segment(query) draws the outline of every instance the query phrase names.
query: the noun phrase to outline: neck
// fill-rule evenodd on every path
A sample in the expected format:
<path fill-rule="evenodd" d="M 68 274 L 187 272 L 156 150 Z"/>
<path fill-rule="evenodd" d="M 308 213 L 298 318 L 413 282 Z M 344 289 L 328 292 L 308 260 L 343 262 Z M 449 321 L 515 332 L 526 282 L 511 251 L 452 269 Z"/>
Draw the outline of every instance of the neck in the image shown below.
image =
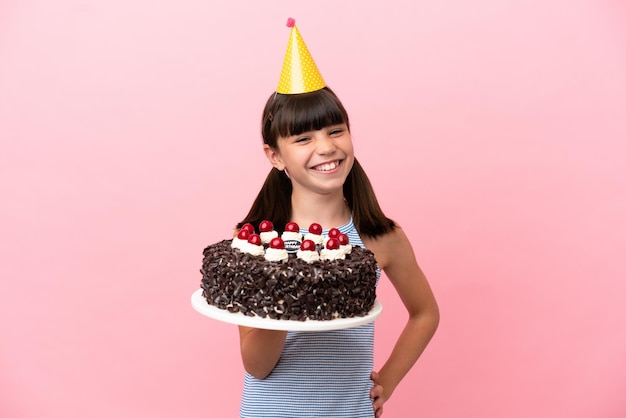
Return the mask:
<path fill-rule="evenodd" d="M 292 203 L 292 220 L 302 227 L 307 228 L 310 224 L 315 222 L 320 224 L 325 229 L 341 226 L 349 222 L 351 215 L 350 209 L 345 201 L 342 191 L 335 193 L 322 195 L 314 193 L 299 193 L 294 189 L 291 199 Z"/>

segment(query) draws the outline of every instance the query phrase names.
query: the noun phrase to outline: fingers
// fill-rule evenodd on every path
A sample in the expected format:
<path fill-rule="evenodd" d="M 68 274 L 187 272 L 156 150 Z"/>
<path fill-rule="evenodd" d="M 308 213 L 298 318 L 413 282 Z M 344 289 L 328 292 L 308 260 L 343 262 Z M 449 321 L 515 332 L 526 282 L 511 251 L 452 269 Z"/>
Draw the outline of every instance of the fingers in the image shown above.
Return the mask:
<path fill-rule="evenodd" d="M 382 415 L 382 408 L 384 403 L 383 392 L 383 387 L 380 385 L 375 385 L 370 391 L 370 397 L 372 400 L 372 406 L 375 412 L 375 417 L 378 418 Z"/>
<path fill-rule="evenodd" d="M 372 400 L 372 406 L 374 410 L 375 414 L 375 418 L 381 418 L 383 411 L 383 405 L 385 401 L 383 397 L 383 387 L 375 382 L 380 378 L 378 372 L 372 370 L 370 378 L 374 383 L 373 387 L 370 391 L 370 397 Z"/>
<path fill-rule="evenodd" d="M 379 409 L 375 410 L 375 418 L 379 418 L 381 417 L 383 412 L 383 408 L 381 406 Z"/>
<path fill-rule="evenodd" d="M 375 417 L 378 418 L 382 415 L 383 411 L 383 408 L 384 400 L 382 396 L 378 396 L 373 398 L 373 401 L 372 406 L 374 410 L 375 414 Z M 382 387 L 378 386 L 380 389 L 380 395 L 383 395 L 382 394 Z"/>
<path fill-rule="evenodd" d="M 380 385 L 374 385 L 374 386 L 370 391 L 370 398 L 374 400 L 380 399 L 382 397 L 383 393 L 383 387 Z"/>

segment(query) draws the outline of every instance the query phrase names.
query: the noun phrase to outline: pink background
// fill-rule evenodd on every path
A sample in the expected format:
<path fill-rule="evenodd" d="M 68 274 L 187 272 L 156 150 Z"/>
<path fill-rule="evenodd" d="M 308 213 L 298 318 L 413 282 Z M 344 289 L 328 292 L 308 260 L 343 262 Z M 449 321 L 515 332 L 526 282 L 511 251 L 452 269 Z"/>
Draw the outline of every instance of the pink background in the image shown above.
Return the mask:
<path fill-rule="evenodd" d="M 449 1 L 440 2 L 288 1 L 215 1 L 153 2 L 145 0 L 81 1 L 6 0 L 0 4 L 0 214 L 0 416 L 10 418 L 50 417 L 235 417 L 242 381 L 236 329 L 196 314 L 188 299 L 198 286 L 202 247 L 226 237 L 245 213 L 269 168 L 260 148 L 259 119 L 264 100 L 275 88 L 288 35 L 285 19 L 292 15 L 329 85 L 337 91 L 351 114 L 356 152 L 371 177 L 386 211 L 406 228 L 443 311 L 440 329 L 420 361 L 385 407 L 387 417 L 626 417 L 625 245 L 626 181 L 626 8 L 621 0 Z M 386 309 L 377 324 L 376 364 L 385 361 L 405 317 L 389 284 L 384 280 L 378 293 Z"/>

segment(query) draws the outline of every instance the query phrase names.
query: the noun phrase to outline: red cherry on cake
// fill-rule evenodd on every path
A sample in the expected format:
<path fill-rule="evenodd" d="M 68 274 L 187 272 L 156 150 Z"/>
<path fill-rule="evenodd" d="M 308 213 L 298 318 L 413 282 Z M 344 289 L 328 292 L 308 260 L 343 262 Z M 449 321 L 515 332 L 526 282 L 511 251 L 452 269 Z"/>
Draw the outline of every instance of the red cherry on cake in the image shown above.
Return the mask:
<path fill-rule="evenodd" d="M 262 243 L 260 236 L 257 234 L 250 234 L 248 238 L 248 243 L 249 243 L 253 245 L 261 245 L 261 241 Z"/>
<path fill-rule="evenodd" d="M 303 251 L 314 251 L 316 250 L 316 246 L 314 242 L 311 240 L 310 240 L 306 239 L 308 240 L 303 240 L 303 241 L 300 246 L 300 249 Z"/>
<path fill-rule="evenodd" d="M 309 228 L 309 233 L 316 235 L 321 235 L 322 231 L 322 228 L 320 224 L 316 223 L 312 223 Z"/>
<path fill-rule="evenodd" d="M 342 233 L 337 237 L 337 241 L 338 239 L 340 245 L 348 245 L 349 243 L 349 239 L 347 235 Z"/>
<path fill-rule="evenodd" d="M 271 221 L 267 220 L 263 220 L 259 225 L 259 228 L 260 232 L 271 232 L 273 229 L 273 224 Z"/>
<path fill-rule="evenodd" d="M 269 244 L 270 248 L 277 249 L 284 249 L 284 242 L 281 237 L 276 237 L 271 240 Z"/>
<path fill-rule="evenodd" d="M 252 233 L 248 230 L 250 229 L 245 229 L 242 227 L 237 236 L 239 239 L 244 240 L 248 240 L 248 239 L 251 234 Z"/>
<path fill-rule="evenodd" d="M 245 223 L 241 228 L 241 230 L 246 230 L 250 232 L 248 233 L 252 233 L 251 234 L 255 232 L 255 230 L 252 224 L 248 223 Z"/>
<path fill-rule="evenodd" d="M 293 222 L 288 222 L 285 227 L 285 231 L 290 232 L 299 232 L 299 226 L 297 223 Z"/>
<path fill-rule="evenodd" d="M 328 233 L 328 237 L 331 238 L 338 238 L 338 236 L 342 233 L 336 228 L 331 228 Z"/>
<path fill-rule="evenodd" d="M 336 250 L 340 248 L 340 244 L 338 239 L 336 238 L 329 238 L 327 242 L 326 243 L 326 248 L 329 250 Z"/>

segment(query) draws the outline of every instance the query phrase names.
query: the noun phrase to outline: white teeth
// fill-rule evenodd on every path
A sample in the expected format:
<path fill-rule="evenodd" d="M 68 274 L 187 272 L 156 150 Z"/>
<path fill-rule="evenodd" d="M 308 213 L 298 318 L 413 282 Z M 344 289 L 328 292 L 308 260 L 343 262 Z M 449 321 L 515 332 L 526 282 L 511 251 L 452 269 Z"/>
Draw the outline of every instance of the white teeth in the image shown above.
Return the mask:
<path fill-rule="evenodd" d="M 319 171 L 329 171 L 334 169 L 340 164 L 336 161 L 333 162 L 324 164 L 315 167 L 316 170 Z"/>

